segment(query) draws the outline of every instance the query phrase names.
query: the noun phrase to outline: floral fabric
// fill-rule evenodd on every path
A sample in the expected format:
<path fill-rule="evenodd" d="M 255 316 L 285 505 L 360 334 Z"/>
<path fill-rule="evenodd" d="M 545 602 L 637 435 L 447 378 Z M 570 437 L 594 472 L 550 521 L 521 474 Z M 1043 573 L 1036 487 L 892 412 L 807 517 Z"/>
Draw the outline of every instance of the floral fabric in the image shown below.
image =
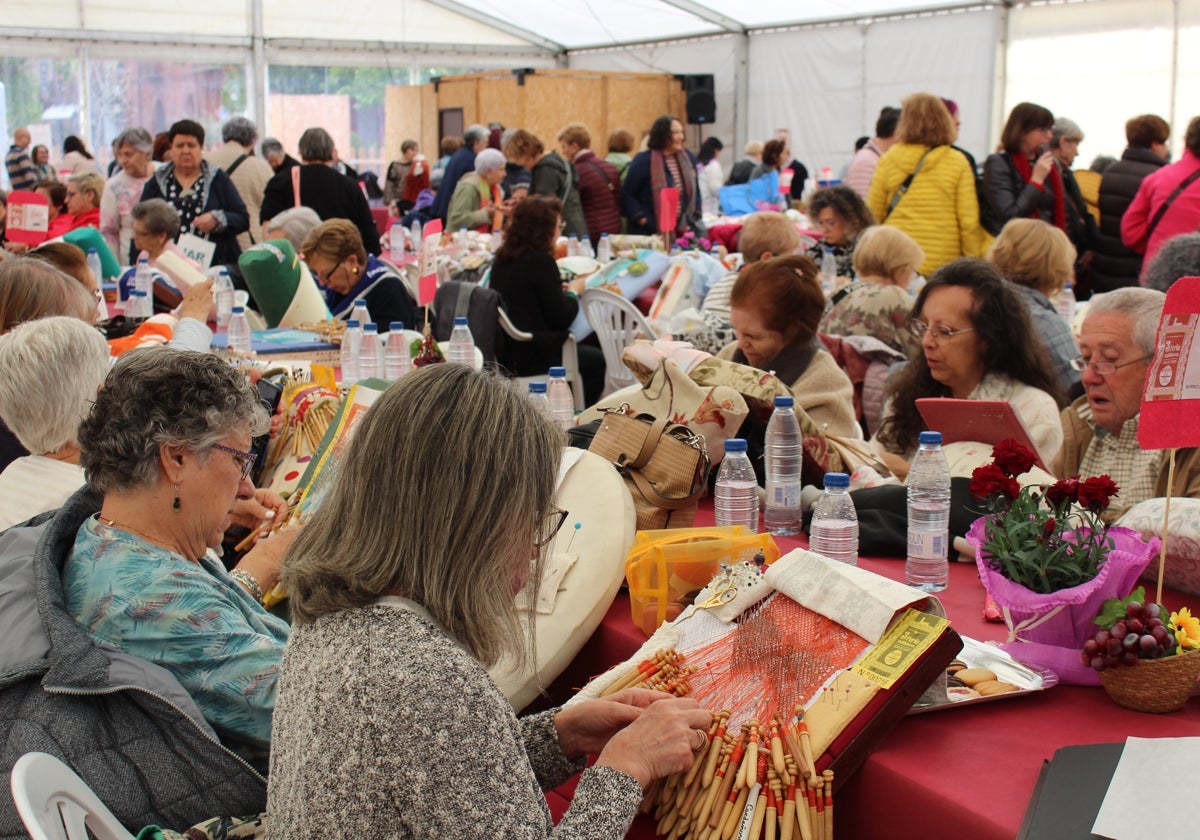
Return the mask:
<path fill-rule="evenodd" d="M 857 335 L 874 337 L 908 357 L 914 359 L 920 351 L 920 342 L 905 327 L 916 299 L 906 290 L 898 286 L 862 281 L 857 281 L 840 291 L 822 319 L 819 332 L 839 336 Z"/>

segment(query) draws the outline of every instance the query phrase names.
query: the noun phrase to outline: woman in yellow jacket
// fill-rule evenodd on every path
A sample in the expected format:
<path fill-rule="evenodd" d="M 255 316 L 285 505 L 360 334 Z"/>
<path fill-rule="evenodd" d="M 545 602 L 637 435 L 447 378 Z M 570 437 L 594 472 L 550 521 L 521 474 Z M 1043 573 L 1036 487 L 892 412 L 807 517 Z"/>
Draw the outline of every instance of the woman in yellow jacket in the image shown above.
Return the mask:
<path fill-rule="evenodd" d="M 951 145 L 958 135 L 952 116 L 940 98 L 926 93 L 917 93 L 904 98 L 897 133 L 900 140 L 880 158 L 868 194 L 867 206 L 882 224 L 897 227 L 915 240 L 925 252 L 925 261 L 918 269 L 926 277 L 943 265 L 961 256 L 983 257 L 992 237 L 981 227 L 974 174 L 966 157 Z"/>

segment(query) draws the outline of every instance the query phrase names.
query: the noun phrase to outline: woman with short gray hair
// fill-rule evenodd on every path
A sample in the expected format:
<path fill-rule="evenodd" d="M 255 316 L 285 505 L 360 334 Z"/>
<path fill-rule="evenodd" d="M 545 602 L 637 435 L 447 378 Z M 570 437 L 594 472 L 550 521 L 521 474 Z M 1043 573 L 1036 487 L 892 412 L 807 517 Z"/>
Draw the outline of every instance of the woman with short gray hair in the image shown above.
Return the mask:
<path fill-rule="evenodd" d="M 450 200 L 447 221 L 447 230 L 456 231 L 462 228 L 468 228 L 488 233 L 493 227 L 493 219 L 496 214 L 507 215 L 513 209 L 514 201 L 504 201 L 498 186 L 506 175 L 506 158 L 499 150 L 485 149 L 476 156 L 474 163 L 474 171 L 463 176 L 459 181 Z"/>
<path fill-rule="evenodd" d="M 155 348 L 130 351 L 115 363 L 77 435 L 94 514 L 82 519 L 72 545 L 62 546 L 64 608 L 95 642 L 156 663 L 175 676 L 226 745 L 261 755 L 269 745 L 279 659 L 288 627 L 262 607 L 262 595 L 273 586 L 292 533 L 288 528 L 257 544 L 227 573 L 218 553 L 226 530 L 234 523 L 260 530 L 287 509 L 279 495 L 255 489 L 249 478 L 255 459 L 251 439 L 266 432 L 269 419 L 243 374 L 212 355 Z"/>
<path fill-rule="evenodd" d="M 153 139 L 146 129 L 134 126 L 121 132 L 114 142 L 120 170 L 107 180 L 100 202 L 100 232 L 122 266 L 132 265 L 136 260 L 136 255 L 132 250 L 132 209 L 140 200 L 143 188 L 159 165 L 152 159 Z"/>
<path fill-rule="evenodd" d="M 301 253 L 303 244 L 309 233 L 321 223 L 321 219 L 314 210 L 308 207 L 294 207 L 283 211 L 272 218 L 269 223 L 263 225 L 264 240 L 279 239 L 285 239 L 290 242 L 297 253 Z"/>
<path fill-rule="evenodd" d="M 85 482 L 79 463 L 78 429 L 108 371 L 110 362 L 108 344 L 97 330 L 75 317 L 55 316 L 23 323 L 0 337 L 0 369 L 6 372 L 0 379 L 0 417 L 29 453 L 8 465 L 0 475 L 0 529 L 8 528 L 37 514 L 57 508 Z"/>

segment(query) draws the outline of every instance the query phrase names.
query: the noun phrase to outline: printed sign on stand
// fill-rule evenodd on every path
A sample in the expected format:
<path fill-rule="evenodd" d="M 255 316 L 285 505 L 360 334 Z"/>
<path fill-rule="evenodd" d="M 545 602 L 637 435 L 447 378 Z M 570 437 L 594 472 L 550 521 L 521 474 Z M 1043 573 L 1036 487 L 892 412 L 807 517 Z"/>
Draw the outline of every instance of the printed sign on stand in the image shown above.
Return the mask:
<path fill-rule="evenodd" d="M 32 246 L 40 244 L 48 238 L 49 216 L 49 202 L 46 196 L 31 191 L 17 190 L 9 193 L 7 201 L 7 212 L 5 237 L 12 242 L 26 243 Z"/>
<path fill-rule="evenodd" d="M 178 236 L 177 244 L 187 257 L 198 265 L 202 271 L 207 270 L 211 265 L 215 254 L 216 244 L 192 233 L 183 232 Z"/>
<path fill-rule="evenodd" d="M 1176 281 L 1168 292 L 1158 330 L 1155 355 L 1150 365 L 1146 381 L 1138 426 L 1139 444 L 1145 449 L 1165 449 L 1200 446 L 1200 344 L 1197 340 L 1197 327 L 1200 322 L 1200 277 L 1188 277 Z"/>
<path fill-rule="evenodd" d="M 436 260 L 443 227 L 441 219 L 436 219 L 425 225 L 423 232 L 419 264 L 418 306 L 427 306 L 433 302 L 437 288 L 437 275 Z"/>

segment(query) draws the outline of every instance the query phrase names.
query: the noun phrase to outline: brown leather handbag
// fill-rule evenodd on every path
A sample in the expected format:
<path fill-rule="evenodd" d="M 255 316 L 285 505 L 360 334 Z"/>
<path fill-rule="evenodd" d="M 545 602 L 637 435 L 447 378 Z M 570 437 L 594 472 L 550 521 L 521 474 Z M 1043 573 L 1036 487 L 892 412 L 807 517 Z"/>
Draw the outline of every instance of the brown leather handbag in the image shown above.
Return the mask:
<path fill-rule="evenodd" d="M 686 427 L 648 414 L 635 414 L 626 403 L 618 407 L 607 409 L 589 448 L 594 453 L 610 461 L 623 477 L 635 503 L 638 530 L 689 527 L 694 520 L 699 499 L 705 490 L 710 464 L 703 438 Z"/>

